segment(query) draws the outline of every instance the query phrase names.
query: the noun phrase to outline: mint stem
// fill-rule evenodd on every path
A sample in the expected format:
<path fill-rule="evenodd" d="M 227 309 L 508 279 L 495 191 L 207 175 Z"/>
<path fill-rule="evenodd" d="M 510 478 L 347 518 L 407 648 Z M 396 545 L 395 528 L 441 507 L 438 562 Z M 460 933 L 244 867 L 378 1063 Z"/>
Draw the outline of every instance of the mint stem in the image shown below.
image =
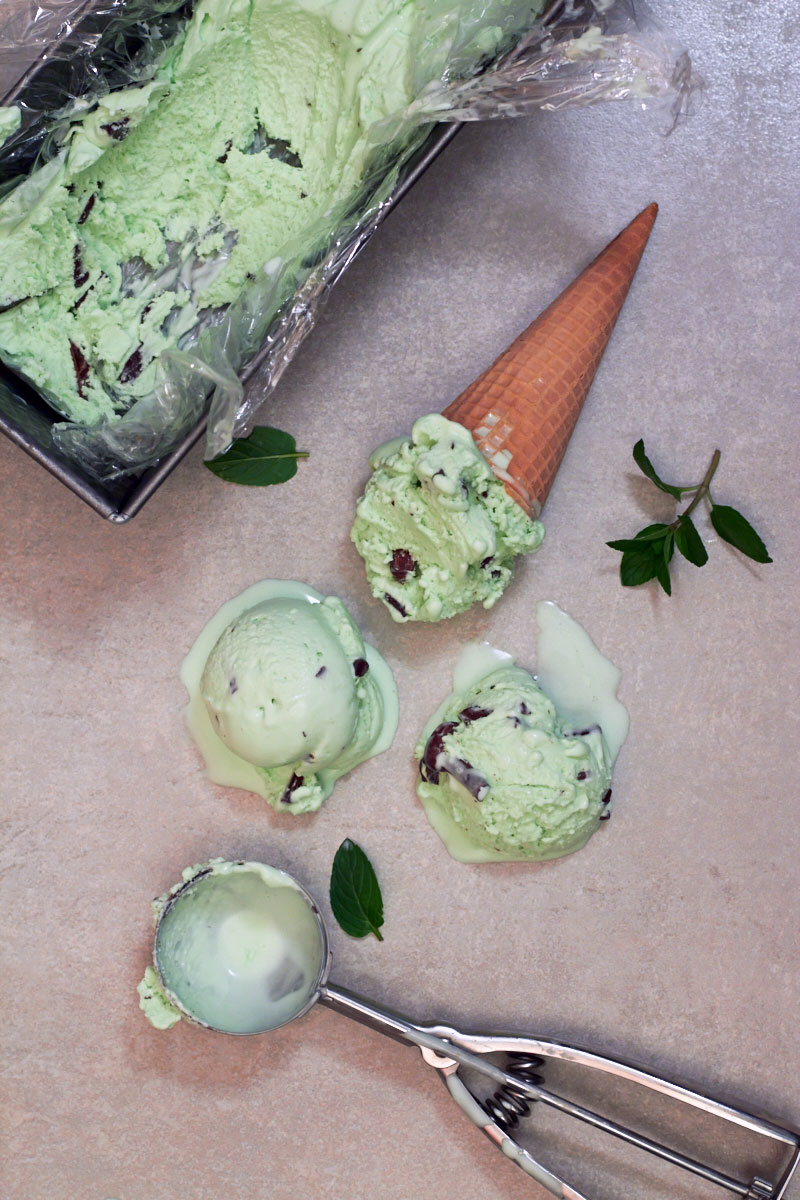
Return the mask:
<path fill-rule="evenodd" d="M 685 511 L 680 516 L 688 518 L 701 501 L 705 495 L 709 494 L 710 485 L 719 464 L 721 453 L 719 449 L 715 449 L 708 468 L 702 481 L 698 487 L 693 499 Z M 680 518 L 673 523 L 673 528 L 677 528 L 679 523 Z"/>

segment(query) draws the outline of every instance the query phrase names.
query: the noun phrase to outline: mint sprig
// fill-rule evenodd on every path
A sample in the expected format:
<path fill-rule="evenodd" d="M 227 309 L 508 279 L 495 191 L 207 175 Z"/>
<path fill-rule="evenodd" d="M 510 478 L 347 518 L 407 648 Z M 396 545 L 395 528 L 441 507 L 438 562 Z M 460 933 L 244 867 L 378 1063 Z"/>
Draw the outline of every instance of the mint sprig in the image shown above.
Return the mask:
<path fill-rule="evenodd" d="M 611 548 L 621 552 L 620 577 L 623 586 L 637 586 L 656 578 L 667 595 L 671 594 L 670 563 L 676 550 L 693 565 L 701 567 L 708 561 L 708 552 L 690 515 L 705 498 L 709 506 L 712 526 L 720 537 L 749 558 L 761 563 L 773 562 L 762 539 L 742 514 L 730 506 L 716 504 L 711 496 L 710 487 L 722 454 L 716 449 L 701 483 L 689 485 L 674 485 L 663 481 L 646 454 L 644 443 L 641 438 L 633 448 L 633 459 L 644 475 L 661 490 L 679 500 L 690 494 L 692 499 L 687 508 L 670 523 L 659 523 L 648 525 L 631 538 L 615 540 L 605 543 Z"/>
<path fill-rule="evenodd" d="M 380 928 L 384 921 L 382 896 L 376 875 L 369 858 L 359 846 L 349 839 L 344 839 L 334 857 L 330 883 L 330 902 L 334 917 L 345 932 L 355 938 L 362 938 L 372 932 L 379 941 L 383 940 Z"/>
<path fill-rule="evenodd" d="M 286 482 L 296 474 L 298 460 L 309 456 L 307 451 L 297 451 L 294 437 L 284 431 L 265 426 L 255 428 L 247 438 L 236 440 L 226 452 L 206 462 L 206 467 L 225 481 L 248 486 L 266 486 Z"/>

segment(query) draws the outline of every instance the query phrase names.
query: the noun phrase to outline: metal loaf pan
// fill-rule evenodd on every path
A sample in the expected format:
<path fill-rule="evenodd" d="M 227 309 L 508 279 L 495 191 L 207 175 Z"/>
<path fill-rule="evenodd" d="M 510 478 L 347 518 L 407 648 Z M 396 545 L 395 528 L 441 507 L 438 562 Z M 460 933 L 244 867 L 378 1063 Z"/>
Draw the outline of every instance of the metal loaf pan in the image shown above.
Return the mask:
<path fill-rule="evenodd" d="M 115 523 L 124 523 L 136 514 L 204 433 L 207 418 L 202 418 L 185 436 L 174 450 L 140 475 L 102 484 L 81 470 L 76 463 L 58 452 L 52 441 L 51 430 L 54 424 L 63 420 L 33 388 L 0 361 L 0 416 L 0 430 L 99 514 Z M 111 17 L 92 13 L 92 0 L 81 8 L 77 21 L 61 40 L 42 54 L 0 101 L 0 106 L 23 102 L 55 110 L 67 103 L 75 93 L 69 86 L 73 71 L 69 55 L 69 44 L 74 38 L 76 46 L 82 45 L 83 34 L 90 33 L 97 43 L 90 57 L 103 71 L 104 55 L 103 28 Z M 460 125 L 435 125 L 424 143 L 404 167 L 384 212 L 385 218 L 457 133 Z M 240 371 L 240 378 L 244 384 L 256 373 L 267 352 L 267 346 Z M 0 151 L 0 179 L 20 172 L 21 164 L 11 165 Z"/>

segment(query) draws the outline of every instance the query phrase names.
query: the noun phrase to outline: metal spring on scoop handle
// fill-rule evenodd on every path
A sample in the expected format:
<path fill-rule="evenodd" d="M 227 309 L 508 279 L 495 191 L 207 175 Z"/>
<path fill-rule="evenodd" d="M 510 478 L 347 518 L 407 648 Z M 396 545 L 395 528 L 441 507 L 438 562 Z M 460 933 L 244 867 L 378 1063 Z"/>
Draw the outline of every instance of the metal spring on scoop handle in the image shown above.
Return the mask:
<path fill-rule="evenodd" d="M 521 1117 L 529 1115 L 531 1099 L 517 1089 L 506 1084 L 483 1102 L 483 1107 L 496 1123 L 506 1131 L 516 1128 Z M 545 1061 L 540 1057 L 521 1054 L 508 1054 L 508 1068 L 517 1076 L 528 1083 L 539 1085 L 544 1083 L 543 1077 L 539 1072 Z"/>

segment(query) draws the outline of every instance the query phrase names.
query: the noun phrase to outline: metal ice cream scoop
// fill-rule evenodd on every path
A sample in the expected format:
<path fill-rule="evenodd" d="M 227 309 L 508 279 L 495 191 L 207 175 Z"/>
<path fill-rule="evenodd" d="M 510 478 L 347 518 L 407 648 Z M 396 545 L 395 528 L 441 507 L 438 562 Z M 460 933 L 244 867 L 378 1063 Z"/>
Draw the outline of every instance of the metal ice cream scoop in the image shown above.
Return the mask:
<path fill-rule="evenodd" d="M 520 1118 L 529 1116 L 531 1103 L 538 1102 L 546 1110 L 572 1117 L 589 1127 L 640 1148 L 730 1194 L 750 1200 L 780 1200 L 800 1159 L 800 1134 L 667 1081 L 636 1067 L 559 1042 L 529 1036 L 465 1033 L 445 1024 L 422 1024 L 328 981 L 331 958 L 325 924 L 312 896 L 288 874 L 263 864 L 239 862 L 208 866 L 171 893 L 156 923 L 154 963 L 167 997 L 190 1020 L 220 1032 L 239 1034 L 265 1032 L 306 1013 L 317 1001 L 395 1039 L 418 1046 L 425 1061 L 438 1071 L 457 1105 L 508 1157 L 552 1195 L 569 1200 L 589 1200 L 517 1141 Z M 725 1130 L 736 1130 L 742 1157 L 738 1177 L 694 1157 L 701 1142 L 714 1162 Z M 679 1127 L 693 1156 L 668 1147 L 653 1135 L 668 1122 Z M 650 1132 L 637 1132 L 627 1123 L 630 1115 Z M 604 1093 L 603 1107 L 615 1116 L 597 1112 L 597 1094 Z M 545 1128 L 544 1139 L 553 1146 L 552 1132 Z"/>

